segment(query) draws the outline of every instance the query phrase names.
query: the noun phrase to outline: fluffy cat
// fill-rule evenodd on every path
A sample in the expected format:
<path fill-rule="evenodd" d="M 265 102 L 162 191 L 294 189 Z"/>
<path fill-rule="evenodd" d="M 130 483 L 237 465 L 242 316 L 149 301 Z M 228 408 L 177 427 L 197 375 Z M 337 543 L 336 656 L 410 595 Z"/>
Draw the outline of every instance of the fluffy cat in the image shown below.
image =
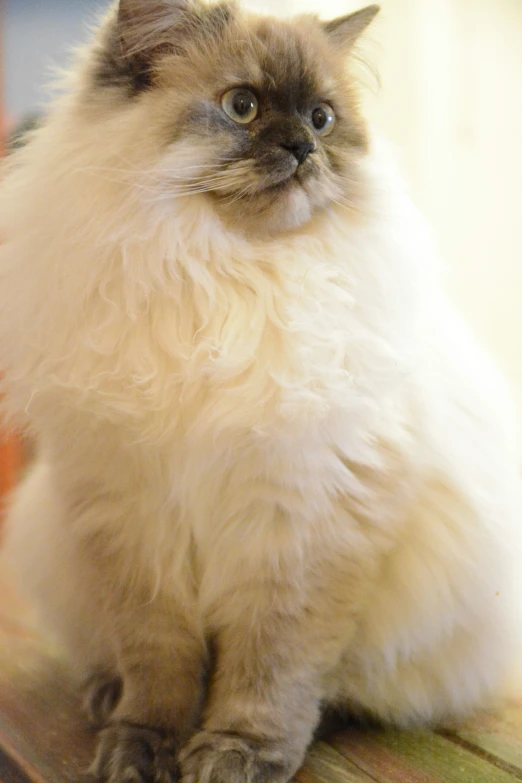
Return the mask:
<path fill-rule="evenodd" d="M 326 24 L 311 15 L 285 21 L 248 14 L 233 5 L 203 5 L 197 0 L 119 0 L 68 80 L 67 89 L 25 147 L 11 156 L 0 189 L 0 366 L 5 369 L 5 413 L 38 437 L 39 457 L 13 499 L 8 521 L 7 552 L 50 630 L 57 634 L 87 686 L 87 705 L 102 729 L 93 771 L 113 783 L 182 776 L 183 783 L 284 783 L 297 771 L 325 708 L 352 711 L 403 725 L 452 721 L 498 697 L 517 651 L 512 575 L 521 528 L 518 442 L 511 407 L 503 384 L 446 301 L 426 231 L 361 114 L 350 65 L 354 44 L 378 11 L 376 5 Z"/>

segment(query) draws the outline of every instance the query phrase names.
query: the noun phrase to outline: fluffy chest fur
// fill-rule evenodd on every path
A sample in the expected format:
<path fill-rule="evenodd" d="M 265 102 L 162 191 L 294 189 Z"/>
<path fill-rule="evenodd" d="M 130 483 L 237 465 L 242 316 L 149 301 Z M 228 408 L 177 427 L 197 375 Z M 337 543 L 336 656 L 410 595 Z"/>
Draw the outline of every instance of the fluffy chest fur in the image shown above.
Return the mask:
<path fill-rule="evenodd" d="M 251 241 L 223 229 L 203 199 L 196 197 L 146 210 L 145 219 L 133 224 L 135 210 L 147 200 L 139 189 L 106 188 L 105 178 L 70 157 L 57 162 L 57 172 L 47 183 L 48 222 L 38 237 L 17 237 L 3 252 L 11 257 L 33 256 L 30 291 L 23 265 L 3 269 L 4 282 L 26 292 L 5 309 L 4 318 L 15 324 L 22 352 L 33 371 L 32 406 L 55 384 L 103 410 L 105 417 L 139 422 L 140 436 L 159 442 L 202 431 L 215 437 L 227 430 L 279 434 L 287 427 L 315 426 L 343 414 L 354 421 L 378 415 L 374 397 L 390 398 L 408 367 L 408 341 L 417 316 L 412 295 L 411 265 L 417 260 L 399 235 L 396 243 L 385 219 L 360 218 L 337 206 L 314 220 L 304 231 L 272 241 Z M 89 202 L 63 216 L 59 207 L 63 192 L 91 191 Z M 114 200 L 131 202 L 127 215 L 115 207 Z M 39 204 L 29 204 L 25 211 L 39 210 Z M 46 304 L 42 306 L 40 292 L 46 290 Z"/>
<path fill-rule="evenodd" d="M 223 228 L 202 196 L 151 207 L 143 190 L 108 181 L 81 158 L 72 164 L 70 156 L 56 161 L 52 178 L 46 164 L 48 220 L 37 236 L 17 236 L 21 256 L 32 259 L 31 286 L 22 265 L 4 265 L 3 274 L 14 294 L 0 318 L 16 325 L 8 346 L 18 358 L 9 378 L 17 412 L 25 408 L 35 426 L 73 471 L 98 442 L 99 461 L 91 466 L 92 486 L 103 485 L 115 459 L 126 468 L 116 482 L 128 493 L 129 479 L 138 487 L 148 486 L 147 499 L 157 523 L 113 523 L 106 533 L 120 537 L 132 559 L 138 553 L 151 582 L 186 568 L 193 539 L 199 540 L 199 551 L 232 553 L 231 541 L 248 540 L 251 551 L 270 553 L 277 561 L 281 548 L 296 554 L 296 541 L 328 539 L 330 545 L 352 532 L 338 509 L 336 524 L 311 534 L 316 518 L 333 519 L 338 497 L 348 494 L 383 530 L 402 502 L 400 466 L 411 459 L 411 390 L 403 381 L 412 375 L 416 350 L 410 336 L 419 316 L 413 296 L 412 267 L 419 262 L 410 213 L 397 191 L 396 212 L 408 225 L 403 234 L 394 219 L 372 214 L 364 219 L 341 207 L 333 207 L 302 230 L 276 240 L 250 240 Z M 91 193 L 65 214 L 56 206 L 70 193 Z M 379 500 L 360 472 L 383 472 Z M 23 210 L 41 210 L 41 203 L 28 200 Z M 7 354 L 2 365 L 12 367 Z"/>

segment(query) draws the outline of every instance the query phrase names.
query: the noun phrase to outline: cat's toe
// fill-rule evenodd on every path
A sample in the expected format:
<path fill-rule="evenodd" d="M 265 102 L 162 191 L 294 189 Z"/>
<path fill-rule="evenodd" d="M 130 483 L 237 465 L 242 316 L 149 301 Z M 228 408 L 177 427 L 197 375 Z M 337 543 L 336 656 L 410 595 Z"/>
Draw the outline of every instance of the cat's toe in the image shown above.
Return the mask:
<path fill-rule="evenodd" d="M 105 726 L 117 705 L 120 699 L 122 691 L 122 680 L 118 676 L 104 672 L 94 674 L 88 679 L 84 686 L 83 708 L 90 722 L 97 727 L 101 727 Z"/>
<path fill-rule="evenodd" d="M 90 771 L 93 776 L 107 783 L 174 783 L 178 778 L 174 742 L 171 738 L 155 730 L 124 723 L 117 723 L 103 730 L 100 734 L 96 756 Z"/>
<path fill-rule="evenodd" d="M 202 731 L 195 735 L 182 751 L 179 758 L 182 778 L 181 783 L 261 783 L 287 783 L 293 772 L 285 762 L 279 744 L 256 741 L 233 734 L 208 732 Z"/>

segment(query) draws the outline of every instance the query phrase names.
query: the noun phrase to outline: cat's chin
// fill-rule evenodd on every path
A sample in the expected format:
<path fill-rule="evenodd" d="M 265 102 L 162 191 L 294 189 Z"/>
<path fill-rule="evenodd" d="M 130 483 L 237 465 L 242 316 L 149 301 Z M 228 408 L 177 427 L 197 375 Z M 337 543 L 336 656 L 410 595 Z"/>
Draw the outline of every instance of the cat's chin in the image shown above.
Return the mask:
<path fill-rule="evenodd" d="M 305 188 L 295 177 L 291 177 L 286 180 L 266 187 L 259 191 L 255 195 L 230 201 L 218 198 L 215 202 L 218 212 L 228 225 L 244 233 L 260 235 L 270 235 L 279 234 L 298 228 L 308 222 L 319 205 L 314 205 Z"/>

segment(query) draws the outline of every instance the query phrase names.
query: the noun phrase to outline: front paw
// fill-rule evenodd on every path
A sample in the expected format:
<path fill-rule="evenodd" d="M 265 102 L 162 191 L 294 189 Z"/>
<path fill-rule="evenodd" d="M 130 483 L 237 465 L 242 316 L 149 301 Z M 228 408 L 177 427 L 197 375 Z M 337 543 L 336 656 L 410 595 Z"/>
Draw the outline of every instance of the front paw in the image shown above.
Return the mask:
<path fill-rule="evenodd" d="M 96 756 L 90 771 L 95 777 L 108 783 L 173 783 L 177 778 L 177 769 L 174 742 L 171 738 L 155 730 L 126 723 L 117 723 L 103 730 L 100 734 Z"/>
<path fill-rule="evenodd" d="M 281 744 L 272 742 L 251 739 L 238 734 L 201 731 L 184 747 L 179 757 L 182 779 L 181 783 L 287 783 L 294 771 L 285 760 Z"/>

